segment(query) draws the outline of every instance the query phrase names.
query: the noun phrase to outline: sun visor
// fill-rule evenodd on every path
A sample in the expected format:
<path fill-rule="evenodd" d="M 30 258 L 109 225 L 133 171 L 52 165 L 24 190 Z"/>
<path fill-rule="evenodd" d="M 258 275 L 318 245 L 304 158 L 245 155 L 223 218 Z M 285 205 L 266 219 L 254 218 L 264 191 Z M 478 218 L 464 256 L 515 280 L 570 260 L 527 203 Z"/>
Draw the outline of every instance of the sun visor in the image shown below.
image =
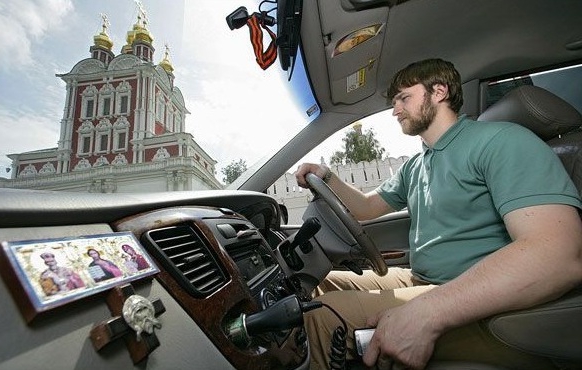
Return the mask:
<path fill-rule="evenodd" d="M 388 7 L 370 9 L 358 11 L 357 16 L 350 17 L 340 13 L 346 12 L 339 2 L 320 0 L 319 5 L 321 10 L 319 14 L 325 14 L 322 24 L 322 33 L 324 37 L 327 64 L 330 83 L 332 103 L 336 104 L 341 103 L 350 104 L 355 103 L 375 93 L 378 87 L 377 82 L 378 65 L 384 39 L 385 27 L 388 11 Z"/>

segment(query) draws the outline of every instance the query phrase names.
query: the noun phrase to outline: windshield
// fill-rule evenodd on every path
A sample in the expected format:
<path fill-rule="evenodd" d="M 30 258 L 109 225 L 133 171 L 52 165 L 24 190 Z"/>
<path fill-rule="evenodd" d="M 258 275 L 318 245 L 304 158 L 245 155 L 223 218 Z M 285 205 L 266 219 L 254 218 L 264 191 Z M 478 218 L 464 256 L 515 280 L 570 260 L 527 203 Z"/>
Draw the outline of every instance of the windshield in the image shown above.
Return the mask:
<path fill-rule="evenodd" d="M 239 0 L 155 1 L 110 0 L 95 2 L 64 0 L 49 2 L 30 0 L 6 0 L 0 8 L 5 45 L 0 51 L 2 88 L 0 92 L 0 177 L 17 179 L 28 161 L 30 171 L 38 173 L 48 164 L 46 173 L 72 171 L 86 158 L 88 169 L 103 164 L 111 165 L 120 154 L 130 163 L 141 162 L 140 155 L 136 155 L 139 131 L 146 137 L 184 132 L 192 136 L 175 139 L 188 144 L 187 150 L 223 186 L 223 169 L 231 163 L 241 161 L 250 166 L 268 153 L 274 152 L 317 116 L 318 112 L 299 53 L 291 81 L 276 60 L 274 65 L 264 71 L 257 63 L 249 37 L 249 27 L 230 30 L 224 18 L 238 7 L 245 6 L 249 13 L 258 12 L 260 2 Z M 151 64 L 165 68 L 164 59 L 171 67 L 173 94 L 182 98 L 185 111 L 183 118 L 177 113 L 180 109 L 166 101 L 160 104 L 154 95 L 149 106 L 142 107 L 129 95 L 130 110 L 127 146 L 122 143 L 124 136 L 116 135 L 118 101 L 121 78 L 120 73 L 95 74 L 95 84 L 76 72 L 91 67 L 80 62 L 92 58 L 92 51 L 98 43 L 97 37 L 103 33 L 111 40 L 113 57 L 118 59 L 136 24 L 141 24 L 151 37 Z M 93 84 L 97 90 L 94 105 L 78 101 L 79 106 L 68 105 L 75 93 L 80 98 L 87 84 Z M 142 71 L 135 84 L 127 78 L 133 92 L 155 72 L 140 65 Z M 84 118 L 91 118 L 91 136 L 84 143 L 80 126 Z M 78 110 L 95 109 L 95 116 L 74 117 Z M 114 91 L 108 101 L 102 82 L 108 82 Z M 264 31 L 263 42 L 265 50 L 272 39 Z M 266 2 L 260 5 L 262 10 L 270 10 L 276 5 Z M 133 123 L 140 120 L 143 114 L 143 127 L 133 130 Z M 99 135 L 100 127 L 105 129 L 110 126 L 110 136 Z M 128 69 L 127 61 L 118 61 L 118 70 Z M 150 156 L 162 159 L 166 153 L 162 150 Z M 164 149 L 160 139 L 153 146 Z M 71 156 L 66 163 L 60 160 L 61 156 Z M 110 105 L 105 112 L 101 106 L 105 103 Z M 168 147 L 166 151 L 172 156 L 174 152 Z"/>

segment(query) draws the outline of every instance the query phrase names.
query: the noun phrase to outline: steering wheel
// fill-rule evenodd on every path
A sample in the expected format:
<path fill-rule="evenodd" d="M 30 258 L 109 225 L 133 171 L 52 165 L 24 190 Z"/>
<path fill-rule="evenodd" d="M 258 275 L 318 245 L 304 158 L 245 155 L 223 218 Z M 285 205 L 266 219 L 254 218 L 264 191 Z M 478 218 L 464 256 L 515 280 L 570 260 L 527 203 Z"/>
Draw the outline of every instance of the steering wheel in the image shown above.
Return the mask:
<path fill-rule="evenodd" d="M 368 260 L 374 272 L 379 276 L 385 276 L 388 270 L 387 266 L 378 248 L 359 223 L 349 211 L 339 198 L 328 186 L 324 181 L 313 173 L 306 174 L 306 181 L 314 192 L 321 197 L 339 219 L 355 240 L 359 246 L 359 250 L 351 251 L 352 254 L 360 255 L 367 260 Z"/>

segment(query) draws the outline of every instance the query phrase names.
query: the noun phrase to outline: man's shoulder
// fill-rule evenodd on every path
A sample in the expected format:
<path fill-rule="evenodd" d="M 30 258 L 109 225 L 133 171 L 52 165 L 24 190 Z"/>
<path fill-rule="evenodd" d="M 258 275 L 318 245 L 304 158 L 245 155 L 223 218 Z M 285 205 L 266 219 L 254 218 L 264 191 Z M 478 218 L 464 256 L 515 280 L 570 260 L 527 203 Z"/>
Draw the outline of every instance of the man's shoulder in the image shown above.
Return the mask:
<path fill-rule="evenodd" d="M 466 126 L 465 134 L 470 136 L 473 138 L 480 138 L 486 142 L 495 141 L 509 141 L 513 142 L 530 139 L 536 141 L 539 139 L 536 134 L 527 128 L 516 123 L 505 121 L 480 121 L 465 119 L 464 123 Z"/>
<path fill-rule="evenodd" d="M 478 131 L 486 133 L 497 134 L 501 131 L 512 130 L 526 133 L 535 135 L 532 131 L 525 127 L 517 123 L 506 121 L 481 121 L 465 118 L 461 121 L 471 130 Z"/>

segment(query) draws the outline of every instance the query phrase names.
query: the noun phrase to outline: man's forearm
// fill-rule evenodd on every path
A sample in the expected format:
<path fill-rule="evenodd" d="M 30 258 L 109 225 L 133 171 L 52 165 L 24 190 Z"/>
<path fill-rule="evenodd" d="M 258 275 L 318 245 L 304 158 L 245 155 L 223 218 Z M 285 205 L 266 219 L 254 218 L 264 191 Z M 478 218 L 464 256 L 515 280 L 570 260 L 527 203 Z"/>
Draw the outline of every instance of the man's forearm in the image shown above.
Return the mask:
<path fill-rule="evenodd" d="M 582 264 L 579 227 L 576 221 L 570 227 L 561 223 L 562 230 L 549 231 L 549 237 L 521 238 L 485 258 L 457 278 L 417 298 L 421 300 L 433 311 L 436 325 L 441 332 L 502 312 L 530 307 L 557 298 L 574 287 L 582 283 Z"/>
<path fill-rule="evenodd" d="M 334 174 L 330 178 L 327 183 L 329 186 L 341 200 L 354 216 L 358 220 L 368 220 L 393 211 L 384 201 L 380 200 L 378 195 L 375 200 L 371 197 L 371 193 L 366 194 L 357 189 L 349 184 L 342 181 Z"/>

